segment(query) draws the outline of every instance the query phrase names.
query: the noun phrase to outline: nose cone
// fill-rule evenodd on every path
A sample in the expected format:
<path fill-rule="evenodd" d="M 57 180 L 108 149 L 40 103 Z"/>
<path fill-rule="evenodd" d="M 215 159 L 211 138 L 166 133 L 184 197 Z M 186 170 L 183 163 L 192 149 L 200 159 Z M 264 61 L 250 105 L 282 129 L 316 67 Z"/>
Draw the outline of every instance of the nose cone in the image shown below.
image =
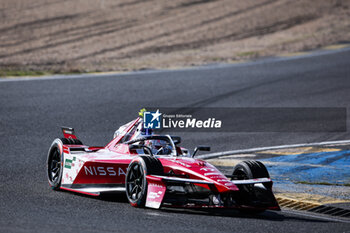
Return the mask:
<path fill-rule="evenodd" d="M 180 167 L 193 178 L 203 179 L 214 183 L 216 188 L 219 192 L 235 191 L 239 191 L 238 187 L 234 184 L 223 174 L 214 166 L 207 162 L 202 160 L 191 158 L 178 158 L 174 160 L 171 161 L 178 167 Z M 190 170 L 191 172 L 188 171 Z"/>
<path fill-rule="evenodd" d="M 223 174 L 214 166 L 207 162 L 205 162 L 205 166 L 203 166 L 200 168 L 199 169 L 203 176 L 204 176 L 209 180 L 213 181 L 215 185 L 219 192 L 233 191 L 237 191 L 239 190 L 237 186 L 234 184 Z"/>

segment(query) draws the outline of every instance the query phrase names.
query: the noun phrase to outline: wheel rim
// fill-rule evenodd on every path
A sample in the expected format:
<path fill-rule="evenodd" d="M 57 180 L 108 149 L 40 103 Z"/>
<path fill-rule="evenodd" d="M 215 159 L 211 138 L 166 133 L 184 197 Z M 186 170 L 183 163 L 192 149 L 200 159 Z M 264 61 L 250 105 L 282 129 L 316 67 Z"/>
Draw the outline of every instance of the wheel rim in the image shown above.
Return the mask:
<path fill-rule="evenodd" d="M 59 148 L 55 148 L 53 152 L 52 153 L 49 163 L 48 162 L 49 168 L 48 170 L 49 174 L 50 181 L 55 183 L 59 178 L 59 176 L 61 168 L 61 158 Z"/>
<path fill-rule="evenodd" d="M 144 173 L 142 167 L 139 163 L 136 163 L 131 166 L 130 171 L 128 174 L 127 181 L 127 189 L 129 198 L 133 201 L 138 201 L 136 200 L 140 199 L 144 186 Z"/>
<path fill-rule="evenodd" d="M 240 170 L 236 170 L 234 173 L 234 175 L 235 175 L 237 176 L 239 180 L 244 180 L 249 179 L 248 175 L 243 170 L 239 169 Z"/>
<path fill-rule="evenodd" d="M 234 174 L 235 175 L 237 176 L 239 180 L 245 180 L 249 179 L 249 177 L 247 173 L 242 169 L 239 169 L 235 171 Z M 254 185 L 252 184 L 244 184 L 242 185 L 236 185 L 242 190 L 243 190 L 248 193 L 252 193 L 254 189 Z"/>

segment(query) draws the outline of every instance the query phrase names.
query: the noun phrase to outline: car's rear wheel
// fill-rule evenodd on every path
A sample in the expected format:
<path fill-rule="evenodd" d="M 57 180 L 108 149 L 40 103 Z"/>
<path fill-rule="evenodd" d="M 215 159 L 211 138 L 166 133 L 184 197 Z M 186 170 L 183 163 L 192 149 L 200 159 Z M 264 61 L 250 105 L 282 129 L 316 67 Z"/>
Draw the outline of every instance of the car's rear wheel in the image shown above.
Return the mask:
<path fill-rule="evenodd" d="M 253 161 L 244 161 L 238 164 L 234 167 L 233 175 L 234 179 L 241 180 L 249 179 L 264 178 L 270 178 L 270 176 L 264 164 L 259 161 L 255 161 L 251 160 Z M 254 184 L 240 184 L 242 185 L 237 185 L 239 189 L 241 194 L 241 198 L 244 202 L 254 195 Z M 242 212 L 249 213 L 259 213 L 264 211 L 264 209 L 257 209 L 251 208 L 253 209 L 241 209 Z"/>
<path fill-rule="evenodd" d="M 47 172 L 49 185 L 50 185 L 52 189 L 57 190 L 59 189 L 61 183 L 63 168 L 62 170 L 63 158 L 63 150 L 62 146 L 63 144 L 61 140 L 62 139 L 55 139 L 50 148 L 48 153 L 47 160 Z"/>
<path fill-rule="evenodd" d="M 132 206 L 137 207 L 144 207 L 146 202 L 147 190 L 147 185 L 146 175 L 164 175 L 164 170 L 162 165 L 160 161 L 156 158 L 148 156 L 142 156 L 132 161 L 129 166 L 126 177 L 126 194 L 129 201 Z"/>
<path fill-rule="evenodd" d="M 79 139 L 67 138 L 62 138 L 60 139 L 63 144 L 68 145 L 83 145 L 83 144 Z"/>

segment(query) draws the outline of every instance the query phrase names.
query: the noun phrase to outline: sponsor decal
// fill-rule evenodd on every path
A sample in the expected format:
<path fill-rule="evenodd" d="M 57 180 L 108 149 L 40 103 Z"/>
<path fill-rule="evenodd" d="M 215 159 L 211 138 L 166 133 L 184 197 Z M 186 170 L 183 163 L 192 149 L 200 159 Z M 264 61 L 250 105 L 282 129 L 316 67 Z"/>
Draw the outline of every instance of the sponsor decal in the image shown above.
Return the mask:
<path fill-rule="evenodd" d="M 73 160 L 69 159 L 67 159 L 66 158 L 64 167 L 70 169 L 71 169 Z"/>
<path fill-rule="evenodd" d="M 148 185 L 156 187 L 163 188 L 164 186 L 158 184 L 152 183 L 151 183 Z"/>
<path fill-rule="evenodd" d="M 216 172 L 212 172 L 210 173 L 204 173 L 204 176 L 215 175 L 222 175 L 220 173 Z"/>
<path fill-rule="evenodd" d="M 190 167 L 192 166 L 190 165 L 189 165 L 180 161 L 175 160 L 174 162 L 179 164 L 185 167 L 191 168 Z"/>
<path fill-rule="evenodd" d="M 146 203 L 146 207 L 157 208 L 159 208 L 162 202 L 166 189 L 166 187 L 165 186 L 158 183 L 149 183 L 148 187 Z"/>
<path fill-rule="evenodd" d="M 125 176 L 126 174 L 126 173 L 122 168 L 118 167 L 118 169 L 117 169 L 113 167 L 94 166 L 84 166 L 85 175 L 98 176 Z"/>
<path fill-rule="evenodd" d="M 73 131 L 69 130 L 66 130 L 65 128 L 64 133 L 69 134 L 73 134 Z"/>
<path fill-rule="evenodd" d="M 202 168 L 199 170 L 203 171 L 207 171 L 205 172 L 210 171 L 214 172 L 216 170 L 212 168 Z"/>
<path fill-rule="evenodd" d="M 227 182 L 227 179 L 217 179 L 217 182 Z"/>
<path fill-rule="evenodd" d="M 148 195 L 149 200 L 150 199 L 153 199 L 161 197 L 161 195 L 163 192 L 162 191 L 154 192 L 151 191 Z"/>

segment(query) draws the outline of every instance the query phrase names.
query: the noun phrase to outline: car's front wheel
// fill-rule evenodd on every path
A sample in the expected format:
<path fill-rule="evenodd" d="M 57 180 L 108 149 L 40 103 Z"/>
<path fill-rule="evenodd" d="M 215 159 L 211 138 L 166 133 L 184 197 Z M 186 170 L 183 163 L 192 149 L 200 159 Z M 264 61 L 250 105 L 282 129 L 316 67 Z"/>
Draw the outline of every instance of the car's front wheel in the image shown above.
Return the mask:
<path fill-rule="evenodd" d="M 241 180 L 261 178 L 270 178 L 270 176 L 264 164 L 259 161 L 255 161 L 251 160 L 253 161 L 243 161 L 235 166 L 234 168 L 233 175 L 234 179 Z M 256 199 L 256 195 L 255 191 L 254 184 L 239 184 L 241 185 L 237 185 L 240 191 L 240 196 L 239 201 L 242 202 L 241 204 L 245 205 L 252 202 L 250 201 Z M 254 214 L 255 213 L 260 213 L 264 211 L 266 209 L 262 208 L 243 208 L 239 211 L 246 213 Z"/>
<path fill-rule="evenodd" d="M 160 161 L 156 158 L 148 156 L 142 156 L 132 161 L 129 166 L 126 177 L 126 194 L 129 201 L 132 206 L 137 207 L 144 207 L 146 202 L 147 190 L 147 185 L 146 175 L 164 175 L 164 170 L 162 165 Z"/>

